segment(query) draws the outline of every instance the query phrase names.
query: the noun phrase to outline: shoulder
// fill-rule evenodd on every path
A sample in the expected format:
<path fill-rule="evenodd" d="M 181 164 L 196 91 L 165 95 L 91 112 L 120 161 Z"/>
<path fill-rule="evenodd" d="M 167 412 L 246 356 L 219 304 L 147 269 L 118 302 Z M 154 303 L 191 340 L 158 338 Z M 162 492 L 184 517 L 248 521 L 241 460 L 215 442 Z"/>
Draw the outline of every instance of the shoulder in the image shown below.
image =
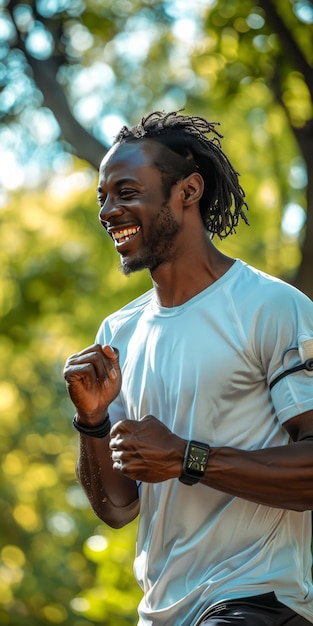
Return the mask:
<path fill-rule="evenodd" d="M 295 287 L 278 278 L 264 272 L 252 266 L 240 261 L 240 271 L 238 274 L 237 288 L 241 291 L 243 299 L 249 300 L 258 309 L 273 309 L 278 308 L 280 311 L 287 306 L 294 308 L 299 307 L 313 311 L 313 303 L 305 294 Z"/>
<path fill-rule="evenodd" d="M 154 290 L 151 289 L 138 297 L 120 309 L 114 312 L 104 319 L 99 329 L 97 337 L 98 340 L 105 337 L 106 342 L 109 342 L 114 335 L 123 327 L 128 324 L 132 320 L 137 320 L 142 314 L 150 303 Z"/>
<path fill-rule="evenodd" d="M 237 291 L 235 303 L 237 318 L 249 343 L 253 348 L 256 354 L 273 355 L 278 350 L 280 360 L 282 352 L 291 347 L 298 344 L 299 336 L 313 337 L 313 302 L 303 293 L 293 286 L 279 279 L 246 264 L 242 263 L 235 286 Z"/>

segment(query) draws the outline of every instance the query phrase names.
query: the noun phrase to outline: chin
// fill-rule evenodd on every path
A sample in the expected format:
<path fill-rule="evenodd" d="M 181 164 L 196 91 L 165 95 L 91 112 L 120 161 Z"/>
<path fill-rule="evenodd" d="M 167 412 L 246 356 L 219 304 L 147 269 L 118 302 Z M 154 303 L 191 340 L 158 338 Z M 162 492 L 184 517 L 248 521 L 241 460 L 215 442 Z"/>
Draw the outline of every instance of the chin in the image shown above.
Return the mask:
<path fill-rule="evenodd" d="M 144 265 L 140 262 L 139 262 L 134 259 L 125 259 L 125 258 L 121 260 L 120 268 L 122 272 L 125 276 L 128 276 L 133 273 L 141 270 L 146 269 L 146 265 Z"/>
<path fill-rule="evenodd" d="M 123 274 L 127 276 L 135 272 L 136 272 L 148 269 L 151 273 L 153 271 L 160 265 L 165 261 L 151 257 L 147 259 L 134 257 L 130 258 L 125 257 L 121 259 L 121 270 Z"/>

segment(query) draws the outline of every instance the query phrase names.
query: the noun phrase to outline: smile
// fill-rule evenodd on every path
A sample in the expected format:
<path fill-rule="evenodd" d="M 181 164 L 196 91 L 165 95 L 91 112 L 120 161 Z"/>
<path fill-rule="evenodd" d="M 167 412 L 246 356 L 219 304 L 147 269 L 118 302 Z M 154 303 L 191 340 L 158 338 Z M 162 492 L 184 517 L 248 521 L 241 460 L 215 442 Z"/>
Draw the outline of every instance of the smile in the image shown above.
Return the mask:
<path fill-rule="evenodd" d="M 110 233 L 115 243 L 120 244 L 130 240 L 132 238 L 139 232 L 140 228 L 140 226 L 133 226 L 133 227 L 121 229 Z"/>

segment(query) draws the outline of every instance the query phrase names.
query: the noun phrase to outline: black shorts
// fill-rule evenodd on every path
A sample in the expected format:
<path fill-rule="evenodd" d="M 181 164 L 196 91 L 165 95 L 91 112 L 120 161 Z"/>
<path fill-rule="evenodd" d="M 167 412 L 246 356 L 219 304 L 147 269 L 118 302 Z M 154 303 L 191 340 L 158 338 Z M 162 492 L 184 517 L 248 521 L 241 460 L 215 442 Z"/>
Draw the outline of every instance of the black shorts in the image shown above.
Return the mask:
<path fill-rule="evenodd" d="M 293 611 L 277 600 L 275 593 L 268 593 L 263 595 L 227 601 L 216 605 L 207 611 L 206 615 L 199 624 L 199 626 L 309 626 L 310 622 Z"/>

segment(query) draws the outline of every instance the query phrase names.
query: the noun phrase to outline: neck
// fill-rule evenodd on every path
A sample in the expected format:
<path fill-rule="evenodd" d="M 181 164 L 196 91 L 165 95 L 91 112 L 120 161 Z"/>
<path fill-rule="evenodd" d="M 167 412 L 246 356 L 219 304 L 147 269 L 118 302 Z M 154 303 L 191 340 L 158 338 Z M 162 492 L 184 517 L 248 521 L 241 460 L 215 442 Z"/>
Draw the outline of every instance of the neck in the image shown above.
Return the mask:
<path fill-rule="evenodd" d="M 178 306 L 184 303 L 218 280 L 231 266 L 235 260 L 226 256 L 216 249 L 209 239 L 205 237 L 200 245 L 195 245 L 194 240 L 189 250 L 184 249 L 183 253 L 173 261 L 161 265 L 155 270 L 151 274 L 158 301 L 161 306 L 168 307 Z"/>

